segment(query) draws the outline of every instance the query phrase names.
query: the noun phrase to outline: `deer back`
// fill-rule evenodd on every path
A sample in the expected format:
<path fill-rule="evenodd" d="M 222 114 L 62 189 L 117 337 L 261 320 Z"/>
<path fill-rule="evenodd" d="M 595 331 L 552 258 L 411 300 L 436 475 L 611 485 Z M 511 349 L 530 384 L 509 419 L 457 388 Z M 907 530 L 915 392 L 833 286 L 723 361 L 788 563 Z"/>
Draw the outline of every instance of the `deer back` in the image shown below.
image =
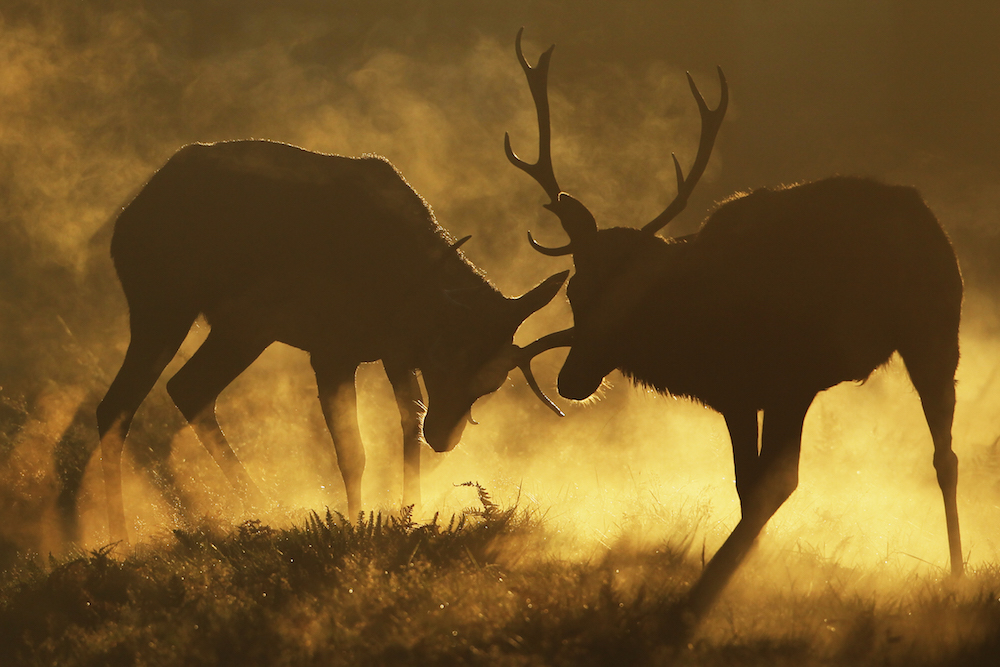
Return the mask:
<path fill-rule="evenodd" d="M 112 255 L 135 322 L 142 321 L 142 312 L 175 313 L 178 320 L 204 314 L 211 325 L 266 343 L 281 341 L 310 352 L 315 360 L 344 366 L 382 359 L 398 367 L 422 369 L 430 398 L 424 433 L 435 448 L 449 448 L 456 443 L 450 436 L 475 399 L 498 388 L 519 359 L 512 339 L 521 322 L 553 297 L 567 275 L 559 273 L 518 299 L 507 299 L 461 253 L 435 219 L 429 206 L 385 159 L 375 156 L 356 158 L 319 154 L 281 143 L 251 140 L 187 146 L 179 151 L 153 177 L 118 217 L 111 243 Z"/>
<path fill-rule="evenodd" d="M 479 289 L 478 306 L 498 305 L 505 300 L 470 263 L 449 249 L 449 239 L 429 208 L 387 161 L 375 156 L 356 158 L 317 154 L 282 144 L 256 140 L 187 146 L 167 162 L 119 217 L 112 241 L 112 256 L 131 305 L 152 293 L 158 300 L 204 313 L 210 322 L 234 316 L 233 311 L 255 318 L 254 325 L 289 329 L 274 332 L 307 349 L 322 343 L 314 338 L 338 331 L 358 342 L 384 339 L 386 322 L 409 329 L 423 313 L 443 306 L 445 289 Z"/>
<path fill-rule="evenodd" d="M 560 376 L 560 389 L 579 394 L 594 390 L 608 371 L 617 367 L 637 381 L 663 391 L 695 397 L 714 407 L 753 404 L 758 408 L 793 390 L 819 391 L 845 380 L 863 380 L 896 350 L 919 337 L 955 328 L 960 311 L 962 284 L 952 247 L 939 224 L 914 190 L 853 178 L 833 178 L 778 190 L 764 189 L 729 199 L 710 216 L 698 235 L 681 243 L 671 243 L 636 230 L 612 229 L 597 231 L 587 243 L 574 243 L 575 274 L 568 288 L 575 324 L 573 348 Z"/>

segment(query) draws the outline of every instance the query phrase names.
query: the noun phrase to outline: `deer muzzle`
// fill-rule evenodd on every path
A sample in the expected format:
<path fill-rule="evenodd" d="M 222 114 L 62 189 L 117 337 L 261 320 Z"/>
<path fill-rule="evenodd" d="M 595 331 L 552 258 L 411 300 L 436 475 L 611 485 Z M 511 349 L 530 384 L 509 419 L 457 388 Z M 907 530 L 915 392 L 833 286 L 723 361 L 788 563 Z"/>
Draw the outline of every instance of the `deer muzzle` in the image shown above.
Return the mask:
<path fill-rule="evenodd" d="M 611 372 L 612 368 L 605 369 L 602 367 L 596 370 L 593 364 L 583 363 L 576 351 L 572 349 L 558 376 L 557 388 L 560 395 L 567 399 L 581 401 L 590 397 L 599 389 L 605 376 Z"/>
<path fill-rule="evenodd" d="M 451 419 L 438 418 L 437 414 L 429 410 L 423 424 L 424 438 L 435 452 L 442 453 L 450 451 L 460 443 L 466 424 L 469 423 L 471 409 L 466 412 Z"/>

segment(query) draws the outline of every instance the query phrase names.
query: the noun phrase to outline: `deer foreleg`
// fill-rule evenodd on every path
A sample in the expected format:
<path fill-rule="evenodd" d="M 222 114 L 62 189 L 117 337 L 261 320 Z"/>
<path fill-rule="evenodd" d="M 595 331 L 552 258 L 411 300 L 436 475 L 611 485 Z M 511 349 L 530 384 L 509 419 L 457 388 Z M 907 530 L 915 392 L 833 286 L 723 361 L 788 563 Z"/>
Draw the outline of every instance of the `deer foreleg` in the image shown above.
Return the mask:
<path fill-rule="evenodd" d="M 957 577 L 964 573 L 964 557 L 962 552 L 957 501 L 958 459 L 952 449 L 952 437 L 951 432 L 955 401 L 955 392 L 953 380 L 941 381 L 939 391 L 925 390 L 920 394 L 925 415 L 930 428 L 934 446 L 934 455 L 933 462 L 936 472 L 937 480 L 943 496 L 952 575 Z"/>
<path fill-rule="evenodd" d="M 797 487 L 802 424 L 812 398 L 811 394 L 808 399 L 777 406 L 766 411 L 761 448 L 752 482 L 740 488 L 742 515 L 740 522 L 706 567 L 700 578 L 689 593 L 685 609 L 692 627 L 711 606 L 747 555 L 765 524 Z M 738 421 L 727 422 L 744 439 L 740 445 L 734 442 L 734 450 L 748 448 L 750 429 L 749 413 Z M 737 451 L 736 459 L 745 463 L 749 460 L 749 453 L 743 450 L 743 456 Z M 756 418 L 754 414 L 753 431 L 756 432 Z"/>
<path fill-rule="evenodd" d="M 957 503 L 957 491 L 958 461 L 957 457 L 951 449 L 949 436 L 947 446 L 938 446 L 938 440 L 935 438 L 935 447 L 934 464 L 937 474 L 937 479 L 943 495 L 952 575 L 959 578 L 964 572 L 964 557 L 962 551 Z"/>
<path fill-rule="evenodd" d="M 952 449 L 952 430 L 956 398 L 954 376 L 958 361 L 957 317 L 955 321 L 956 330 L 943 340 L 931 337 L 923 342 L 924 346 L 932 343 L 936 346 L 928 350 L 918 345 L 899 350 L 920 398 L 924 414 L 930 430 L 934 447 L 933 463 L 937 474 L 937 480 L 943 496 L 952 575 L 959 576 L 964 573 L 964 558 L 962 552 L 957 501 L 958 459 Z"/>
<path fill-rule="evenodd" d="M 757 485 L 760 472 L 758 444 L 758 425 L 756 411 L 752 409 L 725 411 L 724 416 L 730 436 L 734 459 L 735 484 L 742 504 L 750 501 L 751 489 Z"/>
<path fill-rule="evenodd" d="M 356 365 L 329 364 L 318 362 L 315 356 L 312 361 L 317 381 L 319 397 L 323 413 L 334 443 L 338 465 L 345 484 L 348 503 L 348 517 L 357 517 L 362 510 L 361 495 L 361 485 L 366 459 L 358 421 L 355 381 Z"/>
<path fill-rule="evenodd" d="M 422 392 L 414 369 L 395 366 L 390 363 L 385 363 L 385 370 L 392 386 L 400 413 L 403 438 L 403 490 L 402 503 L 404 507 L 411 505 L 418 509 L 421 502 L 420 473 L 421 439 Z"/>

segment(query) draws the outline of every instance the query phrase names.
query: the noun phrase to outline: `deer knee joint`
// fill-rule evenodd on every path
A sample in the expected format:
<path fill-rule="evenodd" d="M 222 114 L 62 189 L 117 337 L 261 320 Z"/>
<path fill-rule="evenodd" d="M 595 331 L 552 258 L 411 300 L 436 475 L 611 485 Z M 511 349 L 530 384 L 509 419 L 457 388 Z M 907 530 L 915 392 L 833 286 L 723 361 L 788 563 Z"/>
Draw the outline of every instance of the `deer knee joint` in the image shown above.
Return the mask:
<path fill-rule="evenodd" d="M 934 465 L 939 483 L 942 488 L 949 488 L 957 486 L 958 459 L 954 452 L 950 450 L 936 452 L 934 456 Z"/>
<path fill-rule="evenodd" d="M 359 450 L 348 452 L 337 450 L 337 459 L 338 465 L 345 480 L 354 479 L 360 480 L 366 467 L 366 457 L 363 449 L 357 449 Z"/>

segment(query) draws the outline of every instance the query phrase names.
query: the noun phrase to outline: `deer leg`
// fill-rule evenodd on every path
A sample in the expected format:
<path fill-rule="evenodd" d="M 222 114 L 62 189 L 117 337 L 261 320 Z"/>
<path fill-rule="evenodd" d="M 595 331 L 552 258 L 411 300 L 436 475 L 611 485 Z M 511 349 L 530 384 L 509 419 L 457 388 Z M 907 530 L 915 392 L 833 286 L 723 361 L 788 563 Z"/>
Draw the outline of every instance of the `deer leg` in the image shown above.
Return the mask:
<path fill-rule="evenodd" d="M 190 523 L 190 517 L 186 511 L 191 507 L 187 493 L 178 483 L 169 459 L 175 435 L 186 427 L 187 423 L 165 391 L 154 388 L 136 415 L 144 415 L 144 419 L 130 434 L 130 450 L 133 460 L 145 470 L 159 492 L 162 500 L 169 505 L 176 520 Z"/>
<path fill-rule="evenodd" d="M 78 500 L 86 467 L 98 444 L 93 438 L 94 432 L 94 416 L 98 395 L 89 391 L 87 398 L 78 408 L 70 425 L 64 432 L 53 453 L 53 462 L 59 490 L 55 503 L 60 524 L 62 540 L 71 543 L 77 543 L 80 539 L 78 514 Z"/>
<path fill-rule="evenodd" d="M 103 474 L 107 501 L 110 538 L 112 542 L 128 542 L 122 490 L 121 459 L 125 440 L 136 411 L 182 343 L 194 318 L 168 323 L 157 321 L 147 321 L 133 311 L 131 321 L 131 340 L 121 367 L 96 411 L 100 441 Z"/>
<path fill-rule="evenodd" d="M 314 356 L 312 363 L 316 375 L 319 397 L 323 413 L 334 443 L 338 465 L 345 484 L 348 502 L 348 515 L 354 518 L 362 512 L 361 495 L 361 483 L 365 465 L 365 454 L 357 416 L 357 399 L 355 383 L 356 365 L 319 362 Z"/>
<path fill-rule="evenodd" d="M 725 411 L 724 416 L 729 432 L 733 451 L 736 488 L 742 504 L 749 502 L 751 489 L 756 486 L 760 472 L 758 444 L 758 430 L 757 415 L 755 410 L 749 409 L 741 411 Z"/>
<path fill-rule="evenodd" d="M 421 422 L 423 397 L 416 374 L 414 369 L 401 367 L 384 362 L 386 372 L 392 386 L 400 413 L 403 438 L 403 498 L 402 503 L 404 507 L 412 505 L 418 510 L 421 501 L 420 476 L 420 460 L 422 440 Z"/>
<path fill-rule="evenodd" d="M 912 381 L 920 397 L 923 411 L 931 433 L 934 447 L 933 461 L 939 486 L 943 496 L 952 575 L 958 577 L 964 573 L 964 559 L 962 551 L 957 504 L 958 459 L 952 449 L 952 428 L 955 404 L 954 370 L 957 365 L 957 353 L 953 357 L 956 361 L 950 368 L 937 372 L 924 368 L 923 364 L 913 362 L 913 357 L 909 360 L 903 355 Z"/>
<path fill-rule="evenodd" d="M 813 395 L 774 406 L 765 411 L 765 419 L 756 471 L 751 483 L 741 490 L 742 519 L 708 564 L 701 576 L 689 593 L 685 610 L 690 616 L 689 621 L 693 626 L 712 605 L 746 556 L 760 532 L 770 518 L 797 487 L 802 425 Z M 733 424 L 744 439 L 743 447 L 749 442 L 749 415 L 744 415 L 738 423 L 734 420 Z"/>
<path fill-rule="evenodd" d="M 168 392 L 202 444 L 211 455 L 238 493 L 247 509 L 262 507 L 264 497 L 229 444 L 216 418 L 215 409 L 218 395 L 259 356 L 269 343 L 252 343 L 223 334 L 221 329 L 214 328 L 201 346 L 187 362 L 167 383 Z"/>

